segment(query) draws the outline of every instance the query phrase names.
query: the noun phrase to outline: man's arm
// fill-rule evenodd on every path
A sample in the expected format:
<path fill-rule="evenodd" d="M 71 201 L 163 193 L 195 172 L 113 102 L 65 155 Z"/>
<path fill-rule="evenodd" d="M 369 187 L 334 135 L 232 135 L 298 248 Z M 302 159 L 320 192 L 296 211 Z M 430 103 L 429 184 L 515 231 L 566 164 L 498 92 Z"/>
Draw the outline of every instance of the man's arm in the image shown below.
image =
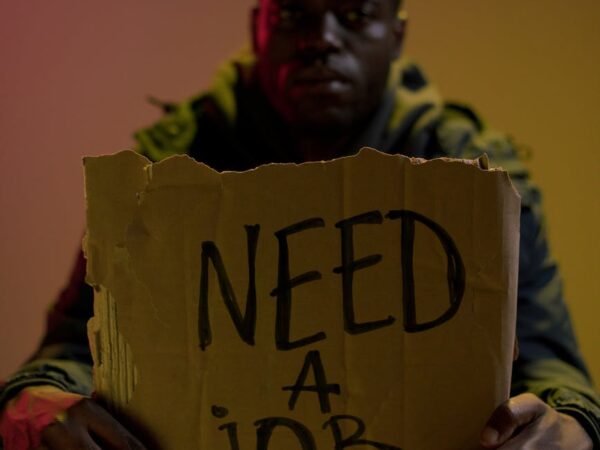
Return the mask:
<path fill-rule="evenodd" d="M 0 390 L 0 449 L 11 450 L 27 450 L 33 446 L 53 450 L 69 448 L 99 448 L 98 443 L 107 444 L 116 449 L 144 449 L 143 445 L 104 409 L 89 398 L 93 392 L 92 373 L 92 361 L 87 336 L 87 322 L 93 313 L 93 289 L 85 283 L 85 260 L 81 251 L 77 257 L 71 277 L 68 284 L 48 313 L 46 333 L 40 346 L 31 359 L 17 372 L 6 381 Z"/>
<path fill-rule="evenodd" d="M 92 361 L 87 338 L 87 322 L 93 313 L 93 289 L 85 283 L 85 260 L 81 251 L 77 257 L 69 282 L 47 314 L 46 332 L 41 344 L 35 353 L 23 367 L 6 381 L 0 392 L 0 407 L 24 387 L 38 385 L 51 385 L 66 391 L 89 396 L 93 389 L 91 375 Z"/>
<path fill-rule="evenodd" d="M 531 182 L 529 172 L 519 157 L 516 147 L 506 136 L 488 129 L 475 112 L 465 105 L 447 104 L 435 129 L 435 139 L 441 155 L 463 158 L 476 158 L 487 153 L 492 167 L 501 167 L 507 170 L 522 199 L 517 324 L 517 332 L 520 354 L 513 367 L 512 398 L 499 407 L 489 421 L 490 427 L 502 427 L 500 435 L 489 448 L 513 449 L 512 432 L 518 440 L 515 448 L 565 448 L 571 450 L 577 447 L 562 446 L 553 440 L 551 445 L 535 444 L 544 435 L 551 440 L 555 429 L 573 437 L 573 427 L 579 432 L 585 430 L 596 446 L 600 449 L 600 399 L 592 384 L 575 339 L 567 307 L 563 296 L 561 279 L 558 267 L 549 250 L 539 190 Z M 528 439 L 524 445 L 522 439 Z"/>
<path fill-rule="evenodd" d="M 513 395 L 529 392 L 533 393 L 555 409 L 576 419 L 586 430 L 596 445 L 600 445 L 600 399 L 592 384 L 575 339 L 568 310 L 563 299 L 562 285 L 557 265 L 550 252 L 545 231 L 544 218 L 541 208 L 540 196 L 534 188 L 530 188 L 531 196 L 528 207 L 524 208 L 521 223 L 521 240 L 517 334 L 519 339 L 520 355 L 513 368 Z"/>
<path fill-rule="evenodd" d="M 517 332 L 520 354 L 513 367 L 512 398 L 497 409 L 491 418 L 483 435 L 483 443 L 497 443 L 488 447 L 508 450 L 515 448 L 549 448 L 588 449 L 600 447 L 600 400 L 593 387 L 575 339 L 567 307 L 563 298 L 561 281 L 557 265 L 551 256 L 546 237 L 539 193 L 527 180 L 517 178 L 515 182 L 523 197 L 521 228 Z"/>
<path fill-rule="evenodd" d="M 489 423 L 492 427 L 500 428 L 498 445 L 490 447 L 508 450 L 514 448 L 593 448 L 600 448 L 600 398 L 594 388 L 578 348 L 571 323 L 569 312 L 564 299 L 559 269 L 549 249 L 539 191 L 531 182 L 528 171 L 517 157 L 516 152 L 510 141 L 501 142 L 496 139 L 488 150 L 493 164 L 507 168 L 514 184 L 522 198 L 517 323 L 517 335 L 519 347 L 519 356 L 513 367 L 512 398 L 497 409 Z M 587 436 L 581 436 L 582 429 Z"/>

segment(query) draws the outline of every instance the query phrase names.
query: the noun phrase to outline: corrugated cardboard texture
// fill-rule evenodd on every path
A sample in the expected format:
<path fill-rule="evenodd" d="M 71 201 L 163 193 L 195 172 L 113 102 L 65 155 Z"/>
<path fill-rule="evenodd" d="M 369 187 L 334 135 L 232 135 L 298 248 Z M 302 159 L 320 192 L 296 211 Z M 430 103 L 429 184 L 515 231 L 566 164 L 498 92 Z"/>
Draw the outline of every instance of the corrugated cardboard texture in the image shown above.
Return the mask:
<path fill-rule="evenodd" d="M 182 155 L 154 164 L 132 152 L 85 159 L 88 229 L 85 243 L 89 283 L 96 287 L 95 317 L 90 324 L 97 390 L 117 412 L 131 416 L 152 433 L 156 447 L 168 450 L 247 450 L 365 448 L 416 450 L 477 449 L 478 435 L 494 407 L 508 397 L 514 338 L 518 253 L 519 199 L 504 171 L 482 169 L 479 164 L 448 160 L 418 161 L 365 149 L 358 155 L 329 162 L 298 165 L 270 165 L 242 173 L 219 173 Z"/>

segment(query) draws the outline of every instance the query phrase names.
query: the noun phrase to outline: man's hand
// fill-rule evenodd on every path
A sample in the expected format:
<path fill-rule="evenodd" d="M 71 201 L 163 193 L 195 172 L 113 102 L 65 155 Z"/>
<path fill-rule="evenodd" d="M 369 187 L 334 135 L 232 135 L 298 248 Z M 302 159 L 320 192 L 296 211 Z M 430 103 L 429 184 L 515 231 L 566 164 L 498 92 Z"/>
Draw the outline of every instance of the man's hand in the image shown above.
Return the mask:
<path fill-rule="evenodd" d="M 84 399 L 66 411 L 66 416 L 61 420 L 55 422 L 46 427 L 42 433 L 42 449 L 54 450 L 76 448 L 95 450 L 105 449 L 118 450 L 145 450 L 144 446 L 104 409 L 92 400 Z"/>
<path fill-rule="evenodd" d="M 37 386 L 24 389 L 18 396 L 9 402 L 1 413 L 0 428 L 6 450 L 54 450 L 77 449 L 98 450 L 102 449 L 121 450 L 142 450 L 146 448 L 102 407 L 90 399 L 63 391 L 52 386 Z"/>
<path fill-rule="evenodd" d="M 592 450 L 592 441 L 580 424 L 572 417 L 560 413 L 549 406 L 533 394 L 526 393 L 510 399 L 498 407 L 492 415 L 482 433 L 481 442 L 484 448 L 504 450 Z"/>

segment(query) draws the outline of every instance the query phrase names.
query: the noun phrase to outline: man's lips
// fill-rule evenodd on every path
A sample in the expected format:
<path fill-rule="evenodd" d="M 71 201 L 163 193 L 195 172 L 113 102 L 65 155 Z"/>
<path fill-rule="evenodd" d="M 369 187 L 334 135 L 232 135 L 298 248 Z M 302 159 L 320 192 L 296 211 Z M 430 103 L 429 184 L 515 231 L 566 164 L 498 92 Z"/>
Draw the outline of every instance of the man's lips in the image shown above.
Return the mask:
<path fill-rule="evenodd" d="M 349 78 L 334 70 L 324 67 L 310 67 L 298 70 L 297 74 L 293 78 L 293 84 L 305 84 L 326 83 L 336 81 L 343 83 L 349 83 Z"/>
<path fill-rule="evenodd" d="M 350 86 L 350 80 L 343 75 L 335 71 L 325 68 L 317 67 L 319 68 L 309 68 L 300 70 L 293 78 L 291 84 L 291 89 L 292 93 L 305 95 L 316 94 L 322 95 L 333 94 L 331 95 L 340 94 L 348 90 Z"/>

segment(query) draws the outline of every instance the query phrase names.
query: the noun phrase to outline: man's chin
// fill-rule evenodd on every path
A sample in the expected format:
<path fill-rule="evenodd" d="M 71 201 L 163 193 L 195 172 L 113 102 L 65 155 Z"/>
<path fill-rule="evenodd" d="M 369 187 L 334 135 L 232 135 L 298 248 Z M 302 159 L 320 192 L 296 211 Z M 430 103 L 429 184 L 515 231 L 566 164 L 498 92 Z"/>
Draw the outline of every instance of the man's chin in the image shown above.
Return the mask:
<path fill-rule="evenodd" d="M 346 108 L 341 107 L 337 108 L 333 108 L 301 109 L 297 110 L 289 117 L 288 122 L 292 127 L 307 132 L 328 134 L 332 132 L 338 132 L 349 131 L 355 126 L 357 121 L 352 108 Z"/>

